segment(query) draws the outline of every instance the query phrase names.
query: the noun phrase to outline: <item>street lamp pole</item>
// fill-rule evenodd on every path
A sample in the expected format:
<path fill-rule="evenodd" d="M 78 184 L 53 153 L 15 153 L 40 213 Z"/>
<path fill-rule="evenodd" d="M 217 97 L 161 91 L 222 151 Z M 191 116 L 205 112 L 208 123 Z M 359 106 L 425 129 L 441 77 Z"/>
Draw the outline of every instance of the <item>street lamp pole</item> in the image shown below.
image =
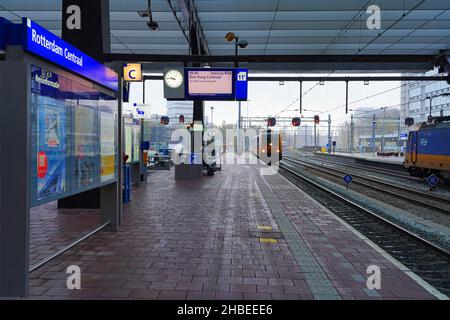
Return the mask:
<path fill-rule="evenodd" d="M 425 97 L 427 98 L 425 99 L 430 101 L 429 110 L 429 118 L 433 117 L 432 116 L 432 101 L 434 97 L 435 96 L 433 96 Z"/>
<path fill-rule="evenodd" d="M 213 115 L 214 107 L 211 106 L 210 108 L 211 110 L 211 126 L 215 125 L 213 123 Z"/>
<path fill-rule="evenodd" d="M 385 125 L 386 119 L 385 114 L 387 107 L 383 107 L 383 120 L 382 135 L 381 148 L 381 152 L 383 155 L 385 148 Z"/>
<path fill-rule="evenodd" d="M 233 32 L 229 32 L 225 35 L 225 39 L 230 42 L 234 40 L 235 50 L 235 56 L 237 57 L 238 55 L 238 48 L 246 48 L 248 44 L 248 42 L 244 40 L 239 41 L 239 37 L 235 34 Z M 237 134 L 238 143 L 237 148 L 238 146 L 238 151 L 240 154 L 241 148 L 240 149 L 241 144 L 240 138 L 241 122 L 241 101 L 238 101 L 238 116 L 237 127 L 238 131 Z M 238 62 L 236 58 L 234 64 L 235 70 L 238 66 Z"/>

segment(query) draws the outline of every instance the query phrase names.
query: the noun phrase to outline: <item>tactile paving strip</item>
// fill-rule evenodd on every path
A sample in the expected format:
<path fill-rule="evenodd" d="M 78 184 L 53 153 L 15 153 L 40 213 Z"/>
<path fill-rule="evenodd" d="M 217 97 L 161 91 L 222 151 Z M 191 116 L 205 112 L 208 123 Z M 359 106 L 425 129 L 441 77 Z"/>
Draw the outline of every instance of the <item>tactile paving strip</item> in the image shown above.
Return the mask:
<path fill-rule="evenodd" d="M 325 272 L 315 258 L 304 241 L 298 233 L 290 220 L 286 215 L 265 181 L 255 169 L 253 173 L 262 194 L 279 227 L 280 230 L 299 268 L 304 274 L 306 283 L 316 299 L 323 300 L 340 300 L 341 297 Z"/>

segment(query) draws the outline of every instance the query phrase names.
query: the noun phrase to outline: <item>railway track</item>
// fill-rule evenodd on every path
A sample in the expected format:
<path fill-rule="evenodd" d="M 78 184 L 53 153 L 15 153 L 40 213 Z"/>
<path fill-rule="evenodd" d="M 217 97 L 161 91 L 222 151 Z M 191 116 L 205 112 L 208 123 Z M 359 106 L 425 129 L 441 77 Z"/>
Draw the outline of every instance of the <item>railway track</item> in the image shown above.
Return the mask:
<path fill-rule="evenodd" d="M 450 198 L 443 197 L 413 188 L 409 188 L 370 176 L 366 176 L 362 174 L 351 172 L 354 179 L 352 183 L 356 184 L 377 192 L 383 193 L 395 198 L 405 200 L 409 203 L 412 203 L 421 208 L 426 207 L 429 209 L 448 215 L 450 214 Z M 341 179 L 344 175 L 349 173 L 348 171 L 305 160 L 296 159 L 284 156 L 283 161 L 288 162 L 305 167 L 306 168 L 317 171 L 330 176 Z"/>
<path fill-rule="evenodd" d="M 370 165 L 355 164 L 337 160 L 332 160 L 324 158 L 316 157 L 309 157 L 316 160 L 320 159 L 320 161 L 333 165 L 342 166 L 368 172 L 379 174 L 386 175 L 392 178 L 392 177 L 403 179 L 408 181 L 421 182 L 423 183 L 425 181 L 423 179 L 415 176 L 412 176 L 407 172 L 396 171 L 388 169 L 369 166 Z"/>
<path fill-rule="evenodd" d="M 343 197 L 327 187 L 320 184 L 312 180 L 300 172 L 297 167 L 283 161 L 280 165 L 280 173 L 292 182 L 303 191 L 311 196 L 354 228 L 360 232 L 435 288 L 448 297 L 450 294 L 450 252 L 436 245 L 382 217 L 376 213 L 355 203 L 352 201 Z"/>

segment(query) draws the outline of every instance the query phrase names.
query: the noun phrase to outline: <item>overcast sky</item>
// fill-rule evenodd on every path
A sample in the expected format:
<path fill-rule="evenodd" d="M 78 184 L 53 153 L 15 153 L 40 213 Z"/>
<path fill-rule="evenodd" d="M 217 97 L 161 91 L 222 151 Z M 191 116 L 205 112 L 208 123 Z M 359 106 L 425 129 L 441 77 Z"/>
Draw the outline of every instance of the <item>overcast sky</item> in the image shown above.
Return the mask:
<path fill-rule="evenodd" d="M 290 117 L 298 115 L 298 111 L 292 111 L 299 108 L 299 101 L 295 102 L 291 107 L 287 107 L 299 97 L 299 82 L 285 82 L 283 86 L 276 82 L 249 82 L 249 101 L 242 103 L 242 116 L 253 116 L 264 117 L 276 115 Z M 349 119 L 349 115 L 345 116 L 345 82 L 325 82 L 324 85 L 318 85 L 303 97 L 303 108 L 310 111 L 305 111 L 304 116 L 320 115 L 321 119 L 326 119 L 331 113 L 332 119 L 341 122 Z M 360 82 L 349 82 L 349 102 L 364 100 L 351 104 L 349 108 L 373 107 L 378 108 L 400 104 L 400 82 L 396 81 L 389 82 L 371 82 L 368 86 Z M 228 123 L 237 123 L 238 106 L 237 102 L 228 102 L 211 101 L 206 103 L 205 113 L 210 116 L 210 106 L 214 106 L 214 123 L 219 125 L 224 121 Z M 163 96 L 163 81 L 146 81 L 146 102 L 151 105 L 151 113 L 166 114 L 166 101 Z M 132 84 L 130 95 L 130 102 L 142 103 L 142 84 Z M 314 82 L 303 82 L 303 89 L 304 93 L 317 83 Z M 365 98 L 390 89 L 394 90 L 365 100 Z M 291 111 L 279 113 L 286 108 Z M 306 73 L 301 76 L 311 76 Z M 356 76 L 359 74 L 352 74 L 348 76 Z M 281 73 L 276 76 L 283 76 Z M 338 76 L 345 76 L 343 73 Z M 363 76 L 370 76 L 368 73 Z"/>

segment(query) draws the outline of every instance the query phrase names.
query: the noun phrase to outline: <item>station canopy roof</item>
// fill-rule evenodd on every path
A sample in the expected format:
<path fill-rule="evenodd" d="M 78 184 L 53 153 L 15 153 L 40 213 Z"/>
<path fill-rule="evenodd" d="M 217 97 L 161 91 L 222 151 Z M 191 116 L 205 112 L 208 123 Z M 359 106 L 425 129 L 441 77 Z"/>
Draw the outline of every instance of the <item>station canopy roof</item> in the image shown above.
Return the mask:
<path fill-rule="evenodd" d="M 361 56 L 368 55 L 400 55 L 406 57 L 423 55 L 434 56 L 450 48 L 450 0 L 270 0 L 193 0 L 210 55 L 234 55 L 234 45 L 225 40 L 225 34 L 231 31 L 249 43 L 248 47 L 239 51 L 239 55 L 262 55 L 323 56 L 332 55 Z M 148 18 L 141 18 L 136 11 L 147 10 L 147 0 L 110 0 L 111 34 L 111 52 L 121 54 L 172 54 L 189 55 L 189 51 L 187 22 L 179 4 L 189 0 L 152 0 L 153 17 L 160 27 L 159 31 L 149 31 L 147 24 Z M 0 0 L 0 15 L 10 20 L 19 22 L 19 17 L 28 17 L 60 36 L 61 22 L 61 0 Z M 381 7 L 381 30 L 368 30 L 366 23 L 370 14 L 365 11 L 372 3 Z M 400 69 L 392 65 L 392 70 L 427 70 L 430 66 L 413 61 L 409 66 L 406 62 Z M 322 68 L 318 64 L 291 64 L 292 70 L 306 70 L 317 71 Z M 277 69 L 276 63 L 265 63 L 266 69 Z M 370 65 L 358 64 L 358 70 L 370 70 Z M 171 8 L 176 10 L 175 16 Z"/>

